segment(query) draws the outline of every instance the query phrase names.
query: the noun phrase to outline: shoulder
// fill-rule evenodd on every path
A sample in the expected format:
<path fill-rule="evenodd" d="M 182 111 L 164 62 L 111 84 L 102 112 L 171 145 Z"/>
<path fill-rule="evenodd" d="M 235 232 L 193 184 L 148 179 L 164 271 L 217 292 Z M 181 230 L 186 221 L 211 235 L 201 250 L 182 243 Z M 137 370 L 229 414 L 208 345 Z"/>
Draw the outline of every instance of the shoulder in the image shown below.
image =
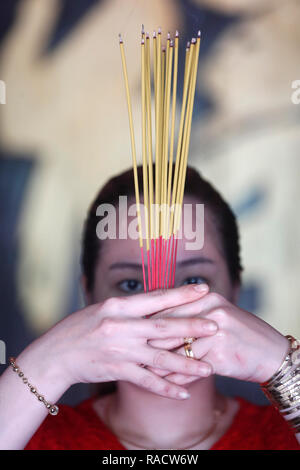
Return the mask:
<path fill-rule="evenodd" d="M 239 403 L 239 409 L 230 427 L 224 436 L 220 440 L 215 447 L 219 449 L 225 448 L 239 450 L 300 450 L 300 447 L 294 434 L 285 420 L 273 406 L 261 406 L 253 404 L 242 398 L 238 397 L 236 399 Z"/>
<path fill-rule="evenodd" d="M 112 449 L 117 445 L 111 433 L 98 417 L 93 409 L 93 405 L 94 397 L 86 400 L 74 407 L 63 405 L 59 406 L 60 410 L 58 416 L 47 416 L 44 421 L 28 443 L 24 450 L 52 450 L 103 449 Z"/>

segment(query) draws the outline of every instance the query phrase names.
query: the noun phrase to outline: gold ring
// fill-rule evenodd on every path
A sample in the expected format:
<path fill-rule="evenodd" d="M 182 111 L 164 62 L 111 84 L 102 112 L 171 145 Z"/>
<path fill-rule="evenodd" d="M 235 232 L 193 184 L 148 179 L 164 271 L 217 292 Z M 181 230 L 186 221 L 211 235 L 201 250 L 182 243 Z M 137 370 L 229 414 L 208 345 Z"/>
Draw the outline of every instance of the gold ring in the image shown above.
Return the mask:
<path fill-rule="evenodd" d="M 187 337 L 185 338 L 184 339 L 184 343 L 187 344 L 191 344 L 197 339 L 193 337 Z"/>
<path fill-rule="evenodd" d="M 191 343 L 185 343 L 184 347 L 186 356 L 189 358 L 195 358 L 194 353 L 193 354 Z"/>

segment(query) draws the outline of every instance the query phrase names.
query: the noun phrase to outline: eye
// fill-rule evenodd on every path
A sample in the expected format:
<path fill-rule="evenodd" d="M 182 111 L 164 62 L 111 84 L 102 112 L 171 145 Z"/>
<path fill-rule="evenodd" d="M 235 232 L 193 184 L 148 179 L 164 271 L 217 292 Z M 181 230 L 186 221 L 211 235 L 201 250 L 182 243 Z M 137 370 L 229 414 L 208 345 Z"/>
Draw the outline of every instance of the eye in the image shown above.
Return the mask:
<path fill-rule="evenodd" d="M 183 283 L 183 285 L 192 284 L 197 284 L 206 283 L 207 285 L 207 280 L 199 276 L 190 276 L 192 277 L 188 277 Z"/>
<path fill-rule="evenodd" d="M 135 293 L 142 292 L 143 290 L 143 286 L 141 282 L 133 279 L 127 279 L 129 280 L 125 280 L 119 283 L 118 286 L 123 292 L 130 293 Z"/>

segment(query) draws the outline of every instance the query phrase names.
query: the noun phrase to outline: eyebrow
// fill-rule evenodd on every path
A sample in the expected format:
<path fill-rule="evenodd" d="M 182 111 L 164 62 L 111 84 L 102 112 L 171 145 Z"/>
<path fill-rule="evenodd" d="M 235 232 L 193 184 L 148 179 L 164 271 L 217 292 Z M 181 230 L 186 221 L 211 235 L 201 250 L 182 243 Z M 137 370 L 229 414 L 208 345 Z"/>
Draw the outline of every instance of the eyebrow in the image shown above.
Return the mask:
<path fill-rule="evenodd" d="M 113 263 L 109 268 L 110 270 L 117 269 L 131 269 L 140 270 L 142 269 L 142 265 L 137 263 L 127 262 L 116 262 L 118 263 Z"/>
<path fill-rule="evenodd" d="M 177 262 L 177 266 L 180 267 L 190 266 L 198 264 L 208 263 L 210 264 L 214 264 L 214 260 L 204 257 L 199 257 L 195 258 L 191 258 L 186 260 L 178 261 Z M 142 265 L 137 263 L 127 262 L 116 262 L 118 263 L 113 263 L 109 268 L 110 270 L 119 269 L 129 269 L 140 270 L 142 269 Z M 145 266 L 145 270 L 147 268 L 146 264 Z"/>
<path fill-rule="evenodd" d="M 199 257 L 195 258 L 191 258 L 186 260 L 178 261 L 177 260 L 177 265 L 182 267 L 186 266 L 189 266 L 199 264 L 207 263 L 211 264 L 215 264 L 215 263 L 212 259 L 204 257 Z"/>

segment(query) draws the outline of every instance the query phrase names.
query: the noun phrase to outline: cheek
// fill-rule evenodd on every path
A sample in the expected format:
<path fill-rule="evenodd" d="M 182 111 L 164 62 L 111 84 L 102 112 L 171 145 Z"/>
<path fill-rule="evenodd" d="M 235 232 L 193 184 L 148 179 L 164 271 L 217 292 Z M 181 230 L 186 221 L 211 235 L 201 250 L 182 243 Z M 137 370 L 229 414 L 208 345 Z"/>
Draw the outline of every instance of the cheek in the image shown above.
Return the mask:
<path fill-rule="evenodd" d="M 212 290 L 221 295 L 225 298 L 232 303 L 235 303 L 236 290 L 231 280 L 228 270 L 227 266 L 222 262 L 218 267 L 213 286 Z"/>
<path fill-rule="evenodd" d="M 94 285 L 91 291 L 88 295 L 89 304 L 93 304 L 102 302 L 108 298 L 109 297 L 109 291 L 107 286 L 105 282 L 105 276 L 102 276 L 100 272 L 98 271 L 95 276 Z"/>
<path fill-rule="evenodd" d="M 114 296 L 113 295 L 109 290 L 107 286 L 102 282 L 98 282 L 95 286 L 93 290 L 92 297 L 91 296 L 93 303 L 99 303 L 104 301 L 110 297 Z"/>

